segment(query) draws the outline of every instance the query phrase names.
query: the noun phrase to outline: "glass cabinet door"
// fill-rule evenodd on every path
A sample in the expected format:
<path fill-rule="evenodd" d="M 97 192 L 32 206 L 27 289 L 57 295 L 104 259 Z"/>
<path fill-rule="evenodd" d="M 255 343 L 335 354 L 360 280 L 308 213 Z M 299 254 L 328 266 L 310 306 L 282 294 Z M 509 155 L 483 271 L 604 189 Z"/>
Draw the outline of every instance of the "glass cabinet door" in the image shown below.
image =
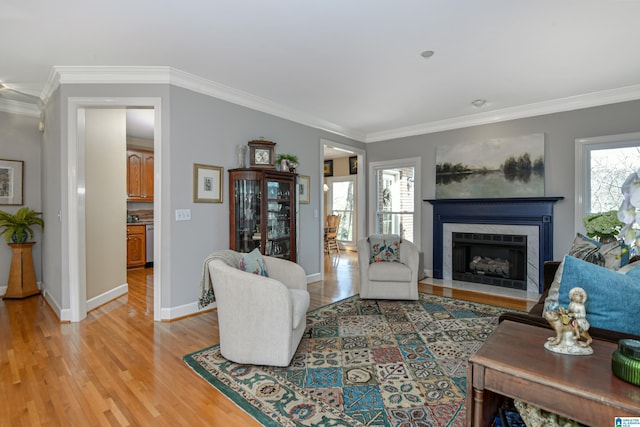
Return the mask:
<path fill-rule="evenodd" d="M 253 180 L 249 179 L 239 179 L 235 181 L 235 225 L 235 247 L 238 252 L 251 252 L 253 249 L 261 247 L 261 218 L 260 187 L 261 181 L 257 179 Z"/>
<path fill-rule="evenodd" d="M 287 259 L 291 259 L 291 240 L 292 210 L 291 201 L 293 196 L 292 191 L 294 191 L 290 182 L 271 180 L 267 180 L 266 184 L 267 200 L 267 215 L 265 251 L 265 255 Z"/>

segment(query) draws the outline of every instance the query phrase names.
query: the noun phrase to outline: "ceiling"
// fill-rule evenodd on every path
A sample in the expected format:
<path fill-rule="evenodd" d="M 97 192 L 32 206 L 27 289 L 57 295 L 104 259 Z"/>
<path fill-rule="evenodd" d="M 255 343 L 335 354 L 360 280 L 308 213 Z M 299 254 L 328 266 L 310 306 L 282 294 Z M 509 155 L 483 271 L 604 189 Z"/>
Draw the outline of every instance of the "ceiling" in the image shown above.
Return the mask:
<path fill-rule="evenodd" d="M 12 89 L 41 97 L 54 66 L 167 66 L 265 102 L 340 130 L 341 134 L 367 142 L 640 98 L 640 0 L 541 0 L 537 1 L 485 0 L 436 1 L 432 0 L 329 0 L 312 2 L 299 0 L 125 1 L 66 0 L 64 5 L 44 0 L 3 1 L 0 19 L 1 54 L 0 81 Z M 479 109 L 470 103 L 478 98 L 487 102 Z M 426 60 L 420 53 L 430 49 L 436 53 Z M 0 98 L 10 99 L 10 91 L 0 91 Z"/>

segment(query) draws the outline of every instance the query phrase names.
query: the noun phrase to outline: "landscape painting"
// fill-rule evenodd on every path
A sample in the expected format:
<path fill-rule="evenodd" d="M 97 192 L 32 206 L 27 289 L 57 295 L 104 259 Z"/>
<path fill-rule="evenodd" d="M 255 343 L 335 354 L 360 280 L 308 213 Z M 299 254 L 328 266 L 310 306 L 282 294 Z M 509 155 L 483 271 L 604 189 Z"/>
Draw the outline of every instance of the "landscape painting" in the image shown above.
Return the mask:
<path fill-rule="evenodd" d="M 544 197 L 544 133 L 529 135 L 505 138 L 498 138 L 475 142 L 438 146 L 436 152 L 436 199 L 473 198 Z"/>

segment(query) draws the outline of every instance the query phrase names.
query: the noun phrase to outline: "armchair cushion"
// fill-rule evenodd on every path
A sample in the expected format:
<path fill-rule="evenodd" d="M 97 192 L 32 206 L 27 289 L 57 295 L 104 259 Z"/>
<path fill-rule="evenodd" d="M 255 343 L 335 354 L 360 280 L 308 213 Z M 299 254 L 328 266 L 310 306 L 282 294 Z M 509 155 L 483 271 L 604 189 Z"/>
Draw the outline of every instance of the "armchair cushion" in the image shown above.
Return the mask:
<path fill-rule="evenodd" d="M 406 265 L 399 262 L 379 262 L 370 264 L 367 272 L 369 276 L 369 280 L 396 282 L 409 282 L 412 278 L 412 270 Z"/>
<path fill-rule="evenodd" d="M 240 262 L 239 266 L 241 270 L 250 273 L 267 277 L 269 276 L 265 262 L 258 248 L 243 256 Z"/>
<path fill-rule="evenodd" d="M 370 236 L 369 238 L 371 257 L 371 263 L 388 261 L 395 262 L 400 262 L 400 244 L 401 240 L 398 235 L 377 235 L 375 236 Z"/>

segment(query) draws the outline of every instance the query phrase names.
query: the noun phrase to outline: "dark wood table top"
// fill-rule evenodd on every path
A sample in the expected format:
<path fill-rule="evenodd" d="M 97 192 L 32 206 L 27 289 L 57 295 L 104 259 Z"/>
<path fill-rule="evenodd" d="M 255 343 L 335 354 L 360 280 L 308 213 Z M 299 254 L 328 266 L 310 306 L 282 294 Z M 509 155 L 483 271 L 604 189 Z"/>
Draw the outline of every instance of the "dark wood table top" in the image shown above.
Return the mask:
<path fill-rule="evenodd" d="M 483 387 L 489 390 L 493 387 L 504 390 L 491 390 L 498 392 L 510 391 L 533 404 L 532 399 L 536 399 L 542 408 L 549 410 L 571 403 L 557 401 L 557 397 L 566 394 L 579 406 L 583 405 L 588 406 L 589 401 L 598 402 L 607 406 L 620 409 L 620 416 L 625 416 L 624 412 L 640 416 L 640 388 L 624 381 L 614 375 L 611 368 L 612 353 L 617 349 L 617 344 L 594 340 L 591 346 L 595 352 L 591 355 L 565 355 L 552 352 L 543 347 L 548 338 L 555 335 L 554 331 L 525 324 L 508 321 L 503 321 L 494 333 L 470 360 L 470 363 L 480 365 L 487 369 L 483 381 Z M 492 369 L 496 375 L 491 374 Z"/>

